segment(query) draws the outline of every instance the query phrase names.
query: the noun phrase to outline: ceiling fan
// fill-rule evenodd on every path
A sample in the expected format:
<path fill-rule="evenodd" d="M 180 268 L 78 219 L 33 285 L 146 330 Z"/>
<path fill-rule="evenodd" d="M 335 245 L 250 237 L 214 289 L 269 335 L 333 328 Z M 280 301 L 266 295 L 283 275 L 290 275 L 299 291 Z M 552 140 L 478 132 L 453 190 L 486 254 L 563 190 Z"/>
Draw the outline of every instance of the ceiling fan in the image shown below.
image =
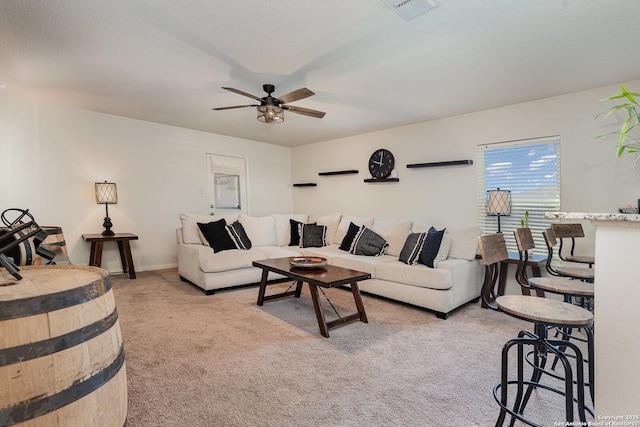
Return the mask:
<path fill-rule="evenodd" d="M 306 98 L 316 94 L 307 88 L 302 88 L 288 93 L 276 98 L 271 95 L 275 90 L 275 86 L 271 84 L 264 84 L 263 89 L 268 95 L 261 98 L 234 88 L 228 87 L 222 87 L 223 89 L 257 100 L 260 104 L 243 105 L 215 108 L 212 109 L 216 111 L 248 107 L 257 107 L 257 119 L 262 122 L 267 123 L 279 123 L 284 121 L 284 109 L 299 114 L 317 118 L 322 118 L 327 113 L 319 111 L 285 104 Z"/>

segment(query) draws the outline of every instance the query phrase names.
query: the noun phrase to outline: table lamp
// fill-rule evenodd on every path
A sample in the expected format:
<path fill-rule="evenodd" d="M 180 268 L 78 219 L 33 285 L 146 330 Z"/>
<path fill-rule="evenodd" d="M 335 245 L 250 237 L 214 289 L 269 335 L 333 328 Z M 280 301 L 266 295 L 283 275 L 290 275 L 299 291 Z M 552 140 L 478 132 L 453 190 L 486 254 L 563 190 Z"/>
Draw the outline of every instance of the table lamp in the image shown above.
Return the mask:
<path fill-rule="evenodd" d="M 105 229 L 102 233 L 103 236 L 112 236 L 116 234 L 110 229 L 113 225 L 109 217 L 108 208 L 108 204 L 117 204 L 117 189 L 116 184 L 105 181 L 102 183 L 95 183 L 95 192 L 97 204 L 105 204 L 106 212 L 103 225 Z"/>
<path fill-rule="evenodd" d="M 497 189 L 498 190 L 488 190 L 486 194 L 486 207 L 488 216 L 498 216 L 498 233 L 501 233 L 501 227 L 500 216 L 511 216 L 511 195 L 510 191 Z"/>

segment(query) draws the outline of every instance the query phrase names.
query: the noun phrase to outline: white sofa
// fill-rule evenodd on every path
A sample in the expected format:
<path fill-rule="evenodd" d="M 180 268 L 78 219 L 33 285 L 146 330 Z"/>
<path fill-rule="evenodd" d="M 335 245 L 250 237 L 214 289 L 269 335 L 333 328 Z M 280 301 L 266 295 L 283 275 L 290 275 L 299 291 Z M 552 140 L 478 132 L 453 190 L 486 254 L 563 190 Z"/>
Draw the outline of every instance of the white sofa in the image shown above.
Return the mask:
<path fill-rule="evenodd" d="M 408 234 L 426 232 L 431 226 L 422 222 L 372 217 L 358 217 L 331 213 L 319 215 L 293 214 L 279 214 L 261 217 L 242 215 L 219 215 L 213 216 L 186 214 L 180 214 L 181 227 L 177 229 L 178 257 L 178 270 L 181 280 L 190 282 L 203 289 L 209 295 L 220 289 L 259 283 L 262 270 L 252 266 L 252 262 L 263 259 L 304 255 L 325 257 L 330 264 L 370 273 L 372 278 L 358 283 L 362 292 L 376 295 L 434 311 L 438 317 L 445 319 L 450 312 L 468 302 L 479 300 L 482 282 L 482 270 L 480 261 L 476 259 L 477 247 L 477 238 L 481 233 L 479 227 L 447 227 L 442 246 L 447 246 L 446 259 L 436 263 L 433 269 L 421 264 L 409 265 L 398 260 Z M 215 253 L 199 231 L 197 223 L 208 223 L 223 218 L 230 224 L 236 220 L 241 223 L 253 246 L 249 250 L 231 249 Z M 351 222 L 359 226 L 365 225 L 384 238 L 389 244 L 383 255 L 377 256 L 354 255 L 339 248 Z M 328 226 L 326 236 L 327 246 L 306 248 L 289 246 L 291 234 L 290 219 L 304 223 L 315 223 Z M 283 279 L 281 275 L 270 273 L 269 280 Z"/>

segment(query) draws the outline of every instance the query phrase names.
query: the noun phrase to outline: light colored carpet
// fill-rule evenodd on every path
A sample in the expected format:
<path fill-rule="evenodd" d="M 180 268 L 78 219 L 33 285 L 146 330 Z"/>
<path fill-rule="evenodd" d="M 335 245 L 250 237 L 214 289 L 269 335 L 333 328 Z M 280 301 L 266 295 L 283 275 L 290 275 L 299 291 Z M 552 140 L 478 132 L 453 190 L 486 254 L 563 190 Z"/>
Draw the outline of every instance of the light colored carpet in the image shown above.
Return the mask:
<path fill-rule="evenodd" d="M 367 296 L 363 296 L 369 323 L 356 322 L 330 331 L 328 340 L 320 335 L 306 283 L 301 297 L 267 302 L 262 308 L 256 305 L 258 287 L 229 291 L 207 296 L 193 286 L 180 281 L 175 269 L 139 273 L 135 281 L 124 275 L 111 276 L 125 346 L 129 393 L 129 426 L 439 426 L 489 426 L 494 424 L 499 412 L 491 391 L 500 378 L 500 355 L 503 344 L 531 325 L 502 314 L 479 308 L 480 304 L 467 305 L 442 321 L 429 312 Z M 564 420 L 562 400 L 551 392 L 535 392 L 526 413 L 546 426 Z M 355 311 L 351 292 L 332 288 L 326 293 L 342 315 Z M 288 283 L 268 287 L 267 294 L 286 288 Z M 335 318 L 330 306 L 324 303 L 328 320 Z"/>

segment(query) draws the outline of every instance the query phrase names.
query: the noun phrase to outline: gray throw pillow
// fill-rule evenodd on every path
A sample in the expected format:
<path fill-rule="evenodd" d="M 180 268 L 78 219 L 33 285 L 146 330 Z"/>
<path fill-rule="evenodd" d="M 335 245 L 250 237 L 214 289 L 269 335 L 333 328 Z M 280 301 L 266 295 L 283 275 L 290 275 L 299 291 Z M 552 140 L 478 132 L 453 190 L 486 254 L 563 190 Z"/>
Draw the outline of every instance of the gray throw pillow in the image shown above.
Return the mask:
<path fill-rule="evenodd" d="M 372 256 L 378 256 L 383 254 L 385 249 L 388 245 L 387 241 L 382 237 L 370 229 L 365 226 L 362 226 L 352 242 L 350 253 L 357 255 Z"/>
<path fill-rule="evenodd" d="M 404 263 L 409 265 L 413 265 L 417 264 L 420 254 L 423 248 L 427 233 L 410 233 L 407 238 L 404 245 L 402 250 L 399 256 L 399 260 Z"/>
<path fill-rule="evenodd" d="M 309 224 L 299 224 L 298 227 L 300 237 L 299 244 L 299 248 L 316 247 L 322 247 L 326 246 L 326 235 L 327 227 L 323 225 Z"/>

